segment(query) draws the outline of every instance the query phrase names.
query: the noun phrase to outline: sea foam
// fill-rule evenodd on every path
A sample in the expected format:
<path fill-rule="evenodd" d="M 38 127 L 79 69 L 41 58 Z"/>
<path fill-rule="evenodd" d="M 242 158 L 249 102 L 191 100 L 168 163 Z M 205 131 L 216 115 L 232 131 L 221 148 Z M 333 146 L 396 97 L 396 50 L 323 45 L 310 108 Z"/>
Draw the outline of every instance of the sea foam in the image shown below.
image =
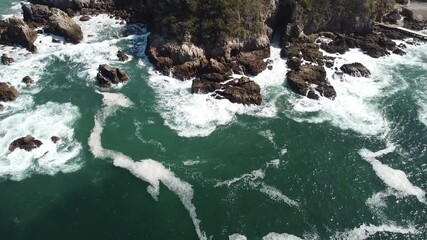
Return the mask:
<path fill-rule="evenodd" d="M 283 94 L 284 89 L 282 85 L 285 78 L 286 69 L 284 60 L 280 58 L 280 49 L 276 47 L 271 47 L 271 55 L 270 59 L 274 61 L 273 70 L 267 70 L 252 79 L 261 86 L 261 93 L 264 100 L 262 106 L 247 106 L 240 104 L 232 103 L 225 99 L 219 100 L 212 97 L 208 94 L 191 94 L 191 87 L 192 81 L 181 81 L 172 77 L 164 76 L 153 70 L 150 70 L 149 84 L 154 89 L 157 94 L 157 102 L 158 110 L 165 120 L 165 124 L 177 132 L 179 136 L 186 137 L 202 137 L 210 135 L 219 126 L 226 125 L 230 123 L 235 119 L 236 115 L 243 114 L 269 118 L 277 115 L 277 108 L 275 103 L 278 97 Z"/>
<path fill-rule="evenodd" d="M 348 231 L 340 233 L 336 233 L 331 239 L 354 240 L 361 240 L 368 239 L 369 237 L 374 235 L 380 232 L 391 233 L 402 234 L 406 235 L 411 234 L 419 234 L 419 232 L 413 227 L 403 227 L 392 225 L 383 225 L 377 226 L 370 224 L 371 225 L 362 224 L 362 225 L 358 227 Z"/>
<path fill-rule="evenodd" d="M 27 110 L 7 117 L 1 120 L 0 125 L 0 140 L 1 144 L 0 149 L 0 177 L 15 180 L 21 180 L 29 176 L 34 173 L 52 175 L 61 172 L 71 172 L 77 170 L 81 167 L 81 162 L 77 159 L 82 147 L 74 138 L 74 134 L 73 125 L 80 116 L 78 108 L 69 103 L 64 104 L 52 103 L 50 102 L 39 106 L 32 110 Z M 40 147 L 30 152 L 19 149 L 9 153 L 9 144 L 16 139 L 27 135 L 30 134 L 44 143 Z M 51 140 L 51 136 L 57 136 L 62 139 L 55 145 Z"/>
<path fill-rule="evenodd" d="M 251 172 L 252 173 L 247 173 L 229 180 L 217 182 L 214 187 L 227 187 L 229 188 L 234 186 L 252 189 L 256 190 L 264 194 L 273 201 L 280 202 L 284 203 L 292 207 L 298 208 L 299 204 L 297 201 L 293 200 L 287 196 L 275 187 L 267 184 L 262 181 L 266 175 L 266 170 L 269 168 L 278 168 L 280 164 L 280 160 L 276 159 L 266 163 L 266 168 L 262 169 L 258 169 Z"/>
<path fill-rule="evenodd" d="M 98 158 L 112 158 L 115 166 L 126 169 L 135 176 L 150 184 L 146 191 L 156 200 L 158 199 L 160 188 L 160 182 L 177 195 L 188 212 L 192 220 L 199 239 L 207 239 L 206 234 L 200 229 L 200 221 L 197 217 L 196 208 L 192 202 L 194 192 L 191 185 L 175 176 L 173 172 L 165 167 L 163 164 L 151 159 L 147 159 L 139 161 L 135 161 L 122 153 L 102 148 L 101 135 L 104 127 L 105 121 L 108 117 L 114 115 L 119 108 L 127 108 L 132 106 L 133 104 L 128 98 L 121 94 L 113 93 L 101 93 L 103 96 L 104 109 L 99 111 L 95 118 L 95 125 L 89 138 L 89 145 L 92 153 Z"/>
<path fill-rule="evenodd" d="M 276 233 L 272 232 L 274 233 L 270 233 L 262 238 L 262 240 L 302 240 L 302 239 L 294 235 L 289 234 L 285 233 L 279 234 L 280 233 Z"/>
<path fill-rule="evenodd" d="M 423 203 L 426 203 L 425 191 L 418 187 L 413 185 L 409 180 L 407 176 L 404 172 L 400 170 L 394 169 L 380 162 L 377 158 L 385 155 L 394 151 L 396 147 L 392 144 L 388 144 L 387 148 L 384 149 L 377 152 L 373 152 L 367 149 L 362 149 L 358 152 L 365 160 L 371 164 L 375 172 L 380 179 L 390 188 L 397 191 L 405 196 L 411 195 L 417 197 L 418 200 Z"/>

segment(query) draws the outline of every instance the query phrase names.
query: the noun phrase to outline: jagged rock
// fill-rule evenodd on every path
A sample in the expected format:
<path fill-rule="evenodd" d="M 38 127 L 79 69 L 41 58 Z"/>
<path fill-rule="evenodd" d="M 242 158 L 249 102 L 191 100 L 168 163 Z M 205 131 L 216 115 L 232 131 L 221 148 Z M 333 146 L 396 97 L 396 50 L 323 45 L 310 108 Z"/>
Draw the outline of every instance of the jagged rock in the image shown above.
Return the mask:
<path fill-rule="evenodd" d="M 1 60 L 2 64 L 6 65 L 10 65 L 14 62 L 15 62 L 13 58 L 9 57 L 5 54 L 4 53 L 1 57 Z"/>
<path fill-rule="evenodd" d="M 0 111 L 3 111 L 5 107 L 3 106 L 5 105 L 0 104 Z"/>
<path fill-rule="evenodd" d="M 33 136 L 29 135 L 25 136 L 27 137 L 22 137 L 13 141 L 10 145 L 9 147 L 9 151 L 12 152 L 16 150 L 17 148 L 25 150 L 29 152 L 36 148 L 40 147 L 43 143 L 39 140 L 35 139 Z"/>
<path fill-rule="evenodd" d="M 24 18 L 26 22 L 35 26 L 40 26 L 45 27 L 46 31 L 55 35 L 63 36 L 66 41 L 72 43 L 77 44 L 83 40 L 83 34 L 81 28 L 68 14 L 61 10 L 57 8 L 50 8 L 44 5 L 40 5 L 24 4 L 22 7 Z"/>
<path fill-rule="evenodd" d="M 396 24 L 399 19 L 400 21 L 401 17 L 401 16 L 397 9 L 394 9 L 394 10 L 385 15 L 384 19 L 383 20 L 387 22 L 389 22 L 393 24 Z"/>
<path fill-rule="evenodd" d="M 193 80 L 192 87 L 191 89 L 193 94 L 205 94 L 213 92 L 221 88 L 221 87 L 220 83 L 207 80 Z"/>
<path fill-rule="evenodd" d="M 230 79 L 231 75 L 232 75 L 232 71 L 230 71 L 230 67 L 227 66 L 221 62 L 215 59 L 211 58 L 208 63 L 206 67 L 204 67 L 201 71 L 200 78 L 206 80 L 216 82 L 222 82 L 227 80 Z"/>
<path fill-rule="evenodd" d="M 340 69 L 341 71 L 349 75 L 357 77 L 370 77 L 371 73 L 363 64 L 356 62 L 357 63 L 345 64 L 340 67 Z"/>
<path fill-rule="evenodd" d="M 10 101 L 14 101 L 19 95 L 19 94 L 16 88 L 11 85 L 7 83 L 0 82 L 0 101 L 4 101 L 5 102 Z"/>
<path fill-rule="evenodd" d="M 406 55 L 406 52 L 398 48 L 396 48 L 393 52 L 394 54 L 401 55 L 401 56 Z"/>
<path fill-rule="evenodd" d="M 287 73 L 287 80 L 289 85 L 292 90 L 299 94 L 307 97 L 313 99 L 319 99 L 318 93 L 319 94 L 330 99 L 334 99 L 336 96 L 336 92 L 335 90 L 326 79 L 326 72 L 323 67 L 312 65 L 303 65 L 297 70 L 293 70 Z"/>
<path fill-rule="evenodd" d="M 24 47 L 31 52 L 35 52 L 37 49 L 34 44 L 37 37 L 37 33 L 32 29 L 22 20 L 15 17 L 12 17 L 7 19 L 0 22 L 0 44 L 9 45 L 13 45 L 18 44 Z"/>
<path fill-rule="evenodd" d="M 246 77 L 242 77 L 242 78 L 227 82 L 223 88 L 223 91 L 217 91 L 216 93 L 221 96 L 229 100 L 230 102 L 244 104 L 248 105 L 252 104 L 257 105 L 261 105 L 262 99 L 260 92 L 260 88 L 258 84 Z"/>
<path fill-rule="evenodd" d="M 22 80 L 22 82 L 26 84 L 28 86 L 29 86 L 34 83 L 34 81 L 31 77 L 27 76 L 25 76 Z"/>
<path fill-rule="evenodd" d="M 74 22 L 74 20 L 69 17 L 66 13 L 56 8 L 51 9 L 52 14 L 49 18 L 49 22 L 47 30 L 53 34 L 63 36 L 67 42 L 75 44 L 80 43 L 83 39 L 83 34 L 80 26 Z"/>
<path fill-rule="evenodd" d="M 290 59 L 295 58 L 301 58 L 301 56 L 304 60 L 313 62 L 318 63 L 322 62 L 323 57 L 323 53 L 319 51 L 319 47 L 317 44 L 311 43 L 296 43 L 292 45 L 287 47 L 286 47 L 281 50 L 281 55 L 282 57 L 286 57 Z"/>
<path fill-rule="evenodd" d="M 126 55 L 123 51 L 119 50 L 117 53 L 117 56 L 120 61 L 124 62 L 128 60 L 129 60 L 129 56 Z"/>
<path fill-rule="evenodd" d="M 290 69 L 297 70 L 301 67 L 302 62 L 300 58 L 294 57 L 291 58 L 287 60 L 287 65 Z"/>
<path fill-rule="evenodd" d="M 52 13 L 49 7 L 44 5 L 34 4 L 22 4 L 21 8 L 23 12 L 24 21 L 34 26 L 38 26 L 47 25 L 49 21 L 49 17 L 53 14 Z"/>
<path fill-rule="evenodd" d="M 51 139 L 52 142 L 56 144 L 57 142 L 61 140 L 62 139 L 56 136 L 52 136 Z"/>
<path fill-rule="evenodd" d="M 192 94 L 202 94 L 213 93 L 216 98 L 220 99 L 224 98 L 229 100 L 230 102 L 243 104 L 250 105 L 250 104 L 261 105 L 262 99 L 260 92 L 260 86 L 246 77 L 243 77 L 239 79 L 235 79 L 224 84 L 221 83 L 203 80 L 194 80 L 192 86 Z"/>
<path fill-rule="evenodd" d="M 81 21 L 87 21 L 91 20 L 91 17 L 87 15 L 83 15 L 85 16 L 82 16 L 78 19 Z"/>
<path fill-rule="evenodd" d="M 407 0 L 396 0 L 396 3 L 404 5 L 408 4 L 409 1 Z"/>
<path fill-rule="evenodd" d="M 239 56 L 237 57 L 237 61 L 242 65 L 244 73 L 247 74 L 256 76 L 267 68 L 267 63 L 263 60 L 269 56 L 269 52 L 266 50 L 255 50 L 257 51 L 245 52 L 241 52 Z"/>
<path fill-rule="evenodd" d="M 99 65 L 97 77 L 97 79 L 101 87 L 107 88 L 111 87 L 111 84 L 117 84 L 122 83 L 128 81 L 129 78 L 126 73 L 119 69 L 108 65 L 106 64 L 101 64 L 103 65 Z"/>
<path fill-rule="evenodd" d="M 337 35 L 329 44 L 322 43 L 321 48 L 327 52 L 332 53 L 338 53 L 342 54 L 349 50 L 349 48 L 359 48 L 366 54 L 374 58 L 378 58 L 389 54 L 388 50 L 392 50 L 396 48 L 396 44 L 383 33 L 379 34 L 372 33 L 365 36 L 353 36 Z"/>

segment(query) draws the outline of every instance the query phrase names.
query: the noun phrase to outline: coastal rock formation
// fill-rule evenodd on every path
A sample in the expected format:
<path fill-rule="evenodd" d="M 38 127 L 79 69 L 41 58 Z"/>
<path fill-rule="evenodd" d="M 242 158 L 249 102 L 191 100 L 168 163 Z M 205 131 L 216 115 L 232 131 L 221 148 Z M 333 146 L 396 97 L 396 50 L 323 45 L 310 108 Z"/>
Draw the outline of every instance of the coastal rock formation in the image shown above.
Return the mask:
<path fill-rule="evenodd" d="M 22 80 L 22 82 L 26 84 L 28 86 L 32 85 L 34 82 L 34 81 L 31 77 L 27 76 L 25 76 Z"/>
<path fill-rule="evenodd" d="M 12 17 L 5 20 L 0 21 L 0 44 L 9 45 L 13 45 L 18 44 L 22 46 L 32 52 L 35 52 L 37 49 L 34 44 L 37 37 L 37 33 L 32 29 L 22 20 L 15 17 Z"/>
<path fill-rule="evenodd" d="M 249 105 L 253 104 L 260 105 L 262 101 L 262 98 L 260 92 L 260 88 L 258 84 L 246 77 L 243 77 L 239 79 L 234 79 L 230 81 L 223 83 L 214 82 L 205 80 L 194 80 L 192 86 L 192 94 L 202 94 L 213 93 L 213 96 L 218 99 L 227 99 L 233 103 L 237 103 Z"/>
<path fill-rule="evenodd" d="M 349 75 L 357 77 L 369 77 L 371 76 L 371 72 L 362 64 L 357 62 L 356 63 L 346 64 L 342 65 L 340 68 L 341 71 Z"/>
<path fill-rule="evenodd" d="M 25 150 L 29 152 L 39 147 L 43 144 L 40 140 L 35 139 L 33 136 L 29 135 L 25 136 L 27 137 L 22 137 L 13 141 L 10 145 L 9 147 L 9 151 L 12 152 L 16 150 L 17 148 Z"/>
<path fill-rule="evenodd" d="M 314 65 L 303 65 L 297 70 L 293 70 L 287 73 L 287 80 L 289 85 L 292 90 L 299 94 L 307 97 L 313 99 L 319 99 L 319 95 L 323 96 L 330 99 L 334 99 L 336 96 L 336 92 L 335 90 L 326 79 L 326 72 L 323 67 Z"/>
<path fill-rule="evenodd" d="M 1 60 L 2 64 L 7 65 L 9 65 L 13 63 L 14 61 L 14 59 L 10 57 L 7 56 L 7 54 L 3 54 L 1 57 Z"/>
<path fill-rule="evenodd" d="M 83 34 L 81 28 L 73 19 L 68 16 L 68 14 L 59 9 L 55 8 L 49 8 L 43 5 L 29 5 L 24 4 L 22 7 L 24 18 L 25 21 L 34 26 L 43 26 L 47 32 L 51 33 L 55 35 L 63 36 L 67 42 L 77 44 L 83 40 Z"/>
<path fill-rule="evenodd" d="M 60 141 L 60 137 L 54 136 L 52 136 L 51 139 L 52 142 L 56 144 L 56 143 Z"/>
<path fill-rule="evenodd" d="M 19 95 L 17 89 L 8 83 L 6 83 L 0 82 L 0 101 L 6 102 L 9 101 L 14 101 Z"/>
<path fill-rule="evenodd" d="M 112 86 L 112 84 L 117 84 L 122 83 L 128 81 L 129 78 L 126 73 L 119 69 L 108 65 L 106 64 L 101 64 L 103 65 L 99 65 L 97 77 L 96 77 L 100 86 L 104 88 L 108 88 Z"/>
<path fill-rule="evenodd" d="M 322 43 L 321 46 L 322 49 L 329 53 L 338 53 L 343 54 L 351 48 L 359 48 L 366 54 L 374 58 L 378 58 L 384 56 L 389 55 L 389 50 L 392 51 L 396 49 L 396 43 L 382 33 L 372 33 L 365 36 L 347 35 L 338 34 L 333 37 L 331 42 L 327 43 Z"/>
<path fill-rule="evenodd" d="M 119 61 L 125 62 L 125 61 L 129 60 L 129 56 L 126 55 L 123 51 L 119 50 L 117 53 L 117 58 L 118 56 Z"/>
<path fill-rule="evenodd" d="M 88 21 L 92 18 L 90 16 L 86 15 L 82 16 L 78 19 L 81 21 Z"/>

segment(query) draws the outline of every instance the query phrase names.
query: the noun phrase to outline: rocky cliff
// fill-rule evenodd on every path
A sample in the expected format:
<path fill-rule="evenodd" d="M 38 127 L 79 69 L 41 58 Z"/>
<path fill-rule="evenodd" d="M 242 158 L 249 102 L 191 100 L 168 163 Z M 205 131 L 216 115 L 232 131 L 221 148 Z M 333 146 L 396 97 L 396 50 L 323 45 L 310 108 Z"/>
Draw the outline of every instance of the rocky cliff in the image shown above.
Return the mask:
<path fill-rule="evenodd" d="M 42 4 L 61 9 L 70 15 L 79 14 L 86 14 L 107 13 L 121 17 L 129 21 L 138 21 L 147 24 L 151 33 L 149 37 L 146 52 L 153 65 L 164 74 L 171 74 L 180 79 L 185 80 L 194 78 L 206 82 L 211 93 L 214 89 L 210 88 L 231 79 L 232 72 L 248 75 L 256 75 L 267 68 L 267 63 L 263 60 L 268 57 L 273 36 L 280 36 L 280 42 L 285 49 L 289 43 L 299 43 L 303 41 L 313 43 L 314 39 L 305 36 L 320 32 L 332 32 L 342 34 L 353 34 L 357 36 L 368 36 L 373 30 L 372 20 L 381 15 L 389 7 L 392 0 L 162 0 L 32 0 L 33 3 Z M 252 101 L 259 105 L 259 101 Z M 318 50 L 311 51 L 317 54 Z"/>

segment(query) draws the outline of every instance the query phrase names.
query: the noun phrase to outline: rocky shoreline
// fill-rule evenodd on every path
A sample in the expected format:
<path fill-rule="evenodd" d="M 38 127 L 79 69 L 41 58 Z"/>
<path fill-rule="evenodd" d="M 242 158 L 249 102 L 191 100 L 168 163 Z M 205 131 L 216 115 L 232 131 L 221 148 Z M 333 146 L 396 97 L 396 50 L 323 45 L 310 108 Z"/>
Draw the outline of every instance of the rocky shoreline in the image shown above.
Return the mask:
<path fill-rule="evenodd" d="M 188 25 L 188 30 L 179 35 L 176 28 L 181 29 L 181 24 L 188 24 L 188 21 L 171 20 L 167 23 L 161 19 L 167 14 L 177 14 L 169 8 L 154 1 L 125 1 L 105 0 L 97 2 L 85 0 L 64 1 L 58 0 L 34 0 L 27 4 L 22 4 L 23 20 L 13 17 L 0 21 L 0 44 L 9 45 L 20 45 L 36 55 L 37 49 L 34 43 L 38 35 L 36 30 L 63 37 L 66 42 L 78 45 L 84 38 L 81 27 L 71 17 L 80 15 L 80 21 L 89 21 L 92 15 L 106 13 L 120 21 L 146 23 L 151 31 L 147 41 L 146 54 L 153 66 L 163 74 L 172 76 L 183 81 L 193 81 L 191 89 L 192 94 L 210 94 L 217 99 L 227 99 L 231 102 L 248 105 L 262 105 L 261 87 L 247 76 L 255 76 L 272 67 L 265 59 L 269 57 L 273 36 L 280 36 L 281 56 L 287 60 L 287 65 L 290 70 L 284 77 L 293 92 L 312 99 L 327 98 L 334 100 L 338 95 L 327 78 L 325 68 L 333 69 L 338 77 L 347 74 L 358 77 L 370 77 L 370 70 L 358 62 L 337 67 L 334 57 L 327 56 L 322 53 L 343 54 L 353 48 L 358 48 L 374 59 L 392 54 L 405 55 L 405 44 L 398 45 L 392 40 L 403 40 L 409 37 L 399 32 L 374 26 L 372 20 L 361 10 L 335 16 L 326 16 L 306 17 L 314 7 L 309 8 L 303 1 L 291 0 L 276 0 L 259 9 L 260 14 L 255 20 L 248 15 L 240 15 L 236 27 L 242 31 L 235 33 L 225 27 L 218 29 L 211 26 Z M 376 18 L 392 24 L 403 22 L 406 27 L 418 29 L 427 25 L 403 5 L 385 5 L 376 7 Z M 102 63 L 98 69 L 96 80 L 101 88 L 108 89 L 114 85 L 127 82 L 130 78 L 122 70 Z M 6 83 L 0 83 L 0 101 L 14 101 L 19 95 L 17 89 Z M 13 64 L 14 60 L 3 53 L 1 60 L 4 65 Z M 125 62 L 130 58 L 122 51 L 118 51 L 117 56 L 120 61 Z M 29 75 L 22 80 L 28 86 L 35 84 Z M 208 30 L 209 38 L 200 35 L 199 29 Z M 410 40 L 406 44 L 417 44 L 417 40 Z M 189 11 L 205 11 L 199 7 Z M 235 12 L 227 17 L 234 20 Z M 246 30 L 255 29 L 253 33 Z M 195 20 L 199 15 L 194 15 Z"/>

